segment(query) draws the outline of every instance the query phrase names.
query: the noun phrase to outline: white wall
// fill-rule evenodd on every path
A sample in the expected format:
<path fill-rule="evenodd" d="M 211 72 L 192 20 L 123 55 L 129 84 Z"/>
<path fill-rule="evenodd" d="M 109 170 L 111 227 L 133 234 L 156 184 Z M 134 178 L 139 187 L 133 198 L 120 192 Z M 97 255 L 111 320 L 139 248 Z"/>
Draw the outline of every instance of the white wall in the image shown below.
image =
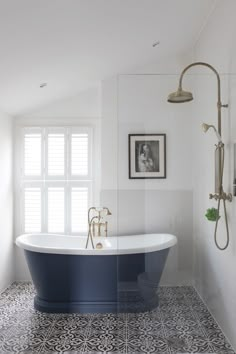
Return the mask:
<path fill-rule="evenodd" d="M 188 133 L 191 129 L 191 122 L 190 105 L 180 107 L 167 104 L 167 94 L 177 88 L 177 75 L 131 75 L 121 75 L 111 80 L 104 81 L 102 87 L 103 100 L 102 127 L 102 163 L 103 179 L 101 197 L 104 204 L 110 207 L 113 212 L 112 222 L 108 223 L 112 232 L 120 235 L 137 233 L 168 232 L 177 235 L 179 242 L 177 246 L 171 250 L 162 280 L 162 284 L 190 284 L 192 280 L 192 169 L 191 163 L 192 159 L 191 150 L 192 146 L 191 137 Z M 128 137 L 129 133 L 167 133 L 167 178 L 162 180 L 129 180 L 128 175 Z"/>
<path fill-rule="evenodd" d="M 63 118 L 94 117 L 100 117 L 101 113 L 101 91 L 100 87 L 94 87 L 81 92 L 74 96 L 62 99 L 35 109 L 23 115 L 32 118 L 50 118 L 54 117 L 59 118 Z M 47 91 L 47 88 L 43 89 Z"/>
<path fill-rule="evenodd" d="M 197 73 L 201 72 L 204 75 L 196 75 L 194 80 L 195 84 L 195 101 L 193 105 L 193 124 L 194 198 L 194 242 L 195 264 L 194 270 L 196 287 L 208 306 L 231 343 L 236 349 L 236 286 L 235 282 L 236 262 L 236 198 L 233 199 L 233 203 L 227 203 L 230 232 L 230 245 L 226 251 L 219 251 L 214 245 L 214 224 L 207 221 L 204 216 L 206 209 L 212 206 L 216 207 L 216 202 L 208 200 L 208 194 L 214 191 L 214 145 L 216 141 L 214 134 L 210 130 L 205 136 L 199 129 L 200 122 L 205 121 L 217 125 L 216 94 L 216 79 L 206 68 L 199 68 Z M 217 70 L 227 75 L 221 75 L 223 103 L 229 103 L 229 109 L 222 109 L 222 123 L 223 141 L 225 142 L 226 156 L 224 186 L 226 192 L 232 192 L 233 172 L 233 144 L 236 140 L 236 106 L 235 102 L 236 92 L 235 60 L 236 56 L 236 47 L 235 43 L 236 27 L 235 17 L 236 9 L 236 1 L 218 1 L 214 12 L 210 18 L 207 25 L 203 30 L 194 50 L 194 59 L 211 63 Z M 221 217 L 218 237 L 220 244 L 224 244 L 226 234 L 224 224 L 223 210 L 221 210 Z"/>
<path fill-rule="evenodd" d="M 13 233 L 12 189 L 12 119 L 7 115 L 0 112 L 0 159 L 1 163 L 0 186 L 0 216 L 1 214 L 0 223 L 0 292 L 14 281 L 14 274 Z"/>

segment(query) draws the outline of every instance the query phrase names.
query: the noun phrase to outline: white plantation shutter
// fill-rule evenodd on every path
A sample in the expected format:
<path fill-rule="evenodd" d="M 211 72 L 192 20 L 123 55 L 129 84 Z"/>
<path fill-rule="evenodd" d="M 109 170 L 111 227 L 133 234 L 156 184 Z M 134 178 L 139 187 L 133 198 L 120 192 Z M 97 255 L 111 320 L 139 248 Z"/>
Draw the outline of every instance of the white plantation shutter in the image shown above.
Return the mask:
<path fill-rule="evenodd" d="M 38 187 L 35 188 L 31 187 L 26 187 L 24 190 L 24 232 L 41 232 L 41 189 Z"/>
<path fill-rule="evenodd" d="M 83 176 L 87 176 L 89 171 L 88 170 L 89 148 L 89 141 L 88 133 L 77 133 L 71 135 L 71 174 L 74 175 Z"/>
<path fill-rule="evenodd" d="M 40 176 L 41 174 L 41 146 L 42 140 L 41 133 L 25 133 L 24 136 L 24 175 L 27 176 Z"/>
<path fill-rule="evenodd" d="M 62 187 L 49 187 L 48 190 L 47 200 L 48 208 L 48 232 L 55 233 L 63 233 L 65 229 L 65 197 L 64 188 Z"/>
<path fill-rule="evenodd" d="M 88 127 L 55 127 L 26 127 L 22 129 L 22 134 L 19 134 L 22 139 L 19 148 L 19 155 L 16 160 L 19 161 L 18 171 L 21 179 L 17 178 L 17 182 L 20 190 L 20 203 L 21 207 L 20 214 L 25 217 L 18 222 L 22 226 L 20 232 L 37 232 L 64 233 L 69 231 L 73 234 L 85 234 L 87 230 L 87 213 L 92 201 L 90 198 L 91 194 L 91 189 L 94 184 L 92 173 L 92 154 L 93 150 L 92 143 L 92 128 Z"/>
<path fill-rule="evenodd" d="M 48 175 L 51 176 L 63 176 L 65 172 L 65 135 L 63 134 L 52 133 L 48 134 Z"/>
<path fill-rule="evenodd" d="M 87 223 L 88 201 L 88 188 L 86 187 L 72 187 L 71 190 L 71 231 L 74 232 L 83 232 L 87 231 Z"/>

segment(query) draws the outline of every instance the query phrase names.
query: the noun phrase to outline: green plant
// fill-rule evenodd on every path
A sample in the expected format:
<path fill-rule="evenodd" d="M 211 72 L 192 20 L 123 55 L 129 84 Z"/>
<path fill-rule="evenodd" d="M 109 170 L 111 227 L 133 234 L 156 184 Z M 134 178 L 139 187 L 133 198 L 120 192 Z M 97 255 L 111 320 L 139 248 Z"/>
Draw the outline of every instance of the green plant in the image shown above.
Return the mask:
<path fill-rule="evenodd" d="M 209 221 L 217 221 L 220 217 L 218 210 L 215 208 L 211 208 L 207 209 L 205 216 Z"/>

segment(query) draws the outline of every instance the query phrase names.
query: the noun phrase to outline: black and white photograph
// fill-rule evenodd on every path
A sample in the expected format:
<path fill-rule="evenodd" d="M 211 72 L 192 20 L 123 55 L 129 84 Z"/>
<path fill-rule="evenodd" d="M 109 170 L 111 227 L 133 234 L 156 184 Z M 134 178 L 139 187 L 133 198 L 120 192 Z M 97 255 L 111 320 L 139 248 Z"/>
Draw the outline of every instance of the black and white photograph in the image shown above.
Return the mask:
<path fill-rule="evenodd" d="M 129 134 L 129 178 L 166 178 L 166 134 Z"/>

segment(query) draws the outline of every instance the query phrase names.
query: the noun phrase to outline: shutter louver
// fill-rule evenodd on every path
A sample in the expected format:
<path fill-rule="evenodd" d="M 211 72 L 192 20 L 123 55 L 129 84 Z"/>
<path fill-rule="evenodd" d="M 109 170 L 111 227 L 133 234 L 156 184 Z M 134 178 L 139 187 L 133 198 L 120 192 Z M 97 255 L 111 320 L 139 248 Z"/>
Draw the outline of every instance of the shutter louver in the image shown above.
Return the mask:
<path fill-rule="evenodd" d="M 24 228 L 25 232 L 29 233 L 34 232 L 41 232 L 41 189 L 39 188 L 30 188 L 30 187 L 24 189 Z"/>
<path fill-rule="evenodd" d="M 71 226 L 72 232 L 86 232 L 87 230 L 87 222 L 88 200 L 88 188 L 77 187 L 73 187 L 71 190 Z"/>
<path fill-rule="evenodd" d="M 88 175 L 88 134 L 86 133 L 79 133 L 77 134 L 72 134 L 71 137 L 71 174 L 73 175 L 84 176 Z"/>
<path fill-rule="evenodd" d="M 51 176 L 63 176 L 65 171 L 64 170 L 65 149 L 65 141 L 64 134 L 50 134 L 52 133 L 48 134 L 48 175 Z"/>
<path fill-rule="evenodd" d="M 41 134 L 39 133 L 28 133 L 24 135 L 24 175 L 27 176 L 37 176 L 41 175 Z"/>
<path fill-rule="evenodd" d="M 65 222 L 64 217 L 65 219 L 64 206 L 64 198 L 65 200 L 64 192 L 64 188 L 56 187 L 49 187 L 48 190 L 48 232 L 55 233 L 63 233 L 65 228 L 64 226 Z"/>

